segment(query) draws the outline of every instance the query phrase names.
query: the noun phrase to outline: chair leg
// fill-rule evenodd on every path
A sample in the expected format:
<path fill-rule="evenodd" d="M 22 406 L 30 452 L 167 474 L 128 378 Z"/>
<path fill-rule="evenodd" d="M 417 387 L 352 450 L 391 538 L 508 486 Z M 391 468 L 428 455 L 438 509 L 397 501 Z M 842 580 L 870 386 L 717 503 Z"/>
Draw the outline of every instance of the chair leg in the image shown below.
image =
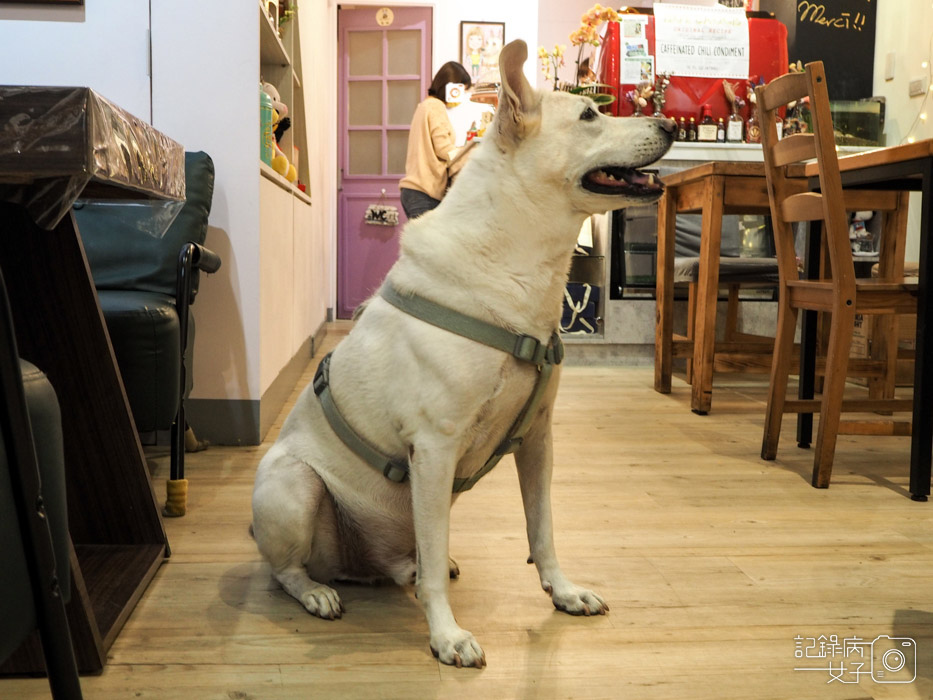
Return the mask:
<path fill-rule="evenodd" d="M 687 322 L 686 335 L 689 340 L 696 341 L 695 323 L 696 325 L 697 284 L 691 281 L 688 285 L 687 316 Z M 691 355 L 686 360 L 686 380 L 688 384 L 692 385 L 693 381 L 693 360 Z"/>
<path fill-rule="evenodd" d="M 813 471 L 811 483 L 815 488 L 828 488 L 830 481 L 838 432 L 849 357 L 854 328 L 854 307 L 836 307 L 831 314 L 829 341 L 827 346 L 826 365 L 815 449 Z"/>
<path fill-rule="evenodd" d="M 691 411 L 704 416 L 711 409 L 718 295 L 722 221 L 724 206 L 724 177 L 712 177 L 707 180 L 704 194 L 699 257 L 701 261 L 697 284 L 697 308 L 693 358 L 695 362 L 691 396 Z"/>
<path fill-rule="evenodd" d="M 655 364 L 654 387 L 657 392 L 667 394 L 671 392 L 673 329 L 673 290 L 675 221 L 676 217 L 675 202 L 676 196 L 669 188 L 658 204 L 658 244 L 657 255 Z"/>
<path fill-rule="evenodd" d="M 187 506 L 187 490 L 188 484 L 184 476 L 185 444 L 185 424 L 184 401 L 182 400 L 179 405 L 178 413 L 171 429 L 170 479 L 166 483 L 167 498 L 163 510 L 163 515 L 170 517 L 179 517 L 186 514 Z"/>
<path fill-rule="evenodd" d="M 782 294 L 779 303 L 778 319 L 770 377 L 769 390 L 761 452 L 761 458 L 765 460 L 775 460 L 782 424 L 788 381 L 794 348 L 794 342 L 797 323 L 798 311 L 787 302 Z"/>
<path fill-rule="evenodd" d="M 739 289 L 739 284 L 730 284 L 728 288 L 728 296 L 727 311 L 725 329 L 725 340 L 730 341 L 735 340 L 738 327 Z"/>

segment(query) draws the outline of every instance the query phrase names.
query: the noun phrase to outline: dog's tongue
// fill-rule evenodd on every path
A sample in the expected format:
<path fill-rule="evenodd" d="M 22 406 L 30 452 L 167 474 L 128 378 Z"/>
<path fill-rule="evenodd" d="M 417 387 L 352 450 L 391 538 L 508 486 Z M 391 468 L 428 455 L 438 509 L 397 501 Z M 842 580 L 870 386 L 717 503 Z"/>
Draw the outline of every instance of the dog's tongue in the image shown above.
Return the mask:
<path fill-rule="evenodd" d="M 655 184 L 655 176 L 652 174 L 648 174 L 635 170 L 626 170 L 623 174 L 624 179 L 630 184 L 637 185 L 646 186 Z"/>
<path fill-rule="evenodd" d="M 589 176 L 592 183 L 610 187 L 627 184 L 631 185 L 648 186 L 655 184 L 655 178 L 653 174 L 646 174 L 633 169 L 625 168 L 617 168 L 608 173 L 606 170 L 599 170 L 594 172 Z"/>

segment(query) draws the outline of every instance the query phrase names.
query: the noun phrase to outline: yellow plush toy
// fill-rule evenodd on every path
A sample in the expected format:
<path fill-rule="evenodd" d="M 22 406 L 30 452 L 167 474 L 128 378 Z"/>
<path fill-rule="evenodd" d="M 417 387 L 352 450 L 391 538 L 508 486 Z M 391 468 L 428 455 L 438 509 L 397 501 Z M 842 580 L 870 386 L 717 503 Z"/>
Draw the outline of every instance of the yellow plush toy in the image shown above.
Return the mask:
<path fill-rule="evenodd" d="M 297 171 L 295 166 L 289 162 L 286 156 L 277 143 L 283 134 L 290 126 L 290 120 L 287 116 L 288 108 L 281 100 L 277 89 L 270 83 L 265 82 L 262 86 L 263 91 L 271 98 L 273 106 L 273 130 L 275 134 L 275 147 L 273 157 L 270 164 L 272 168 L 290 182 L 295 182 L 297 178 Z"/>

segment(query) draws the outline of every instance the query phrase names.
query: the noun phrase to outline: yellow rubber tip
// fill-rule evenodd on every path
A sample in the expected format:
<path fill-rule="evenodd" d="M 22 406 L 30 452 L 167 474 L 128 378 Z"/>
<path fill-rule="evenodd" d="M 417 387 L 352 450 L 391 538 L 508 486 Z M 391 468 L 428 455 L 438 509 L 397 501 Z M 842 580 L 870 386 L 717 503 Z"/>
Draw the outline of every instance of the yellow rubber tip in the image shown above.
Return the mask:
<path fill-rule="evenodd" d="M 182 479 L 178 480 L 166 480 L 166 502 L 163 508 L 163 515 L 167 517 L 180 517 L 186 515 L 188 483 L 188 479 Z"/>

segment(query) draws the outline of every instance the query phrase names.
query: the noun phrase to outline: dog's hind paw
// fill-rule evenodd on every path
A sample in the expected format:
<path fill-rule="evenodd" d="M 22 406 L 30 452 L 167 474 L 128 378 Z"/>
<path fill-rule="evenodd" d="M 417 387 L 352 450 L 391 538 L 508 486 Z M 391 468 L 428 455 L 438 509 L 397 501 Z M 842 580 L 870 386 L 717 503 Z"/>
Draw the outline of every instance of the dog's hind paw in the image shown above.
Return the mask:
<path fill-rule="evenodd" d="M 604 615 L 609 611 L 609 607 L 599 595 L 591 591 L 578 586 L 573 586 L 567 590 L 559 592 L 551 590 L 553 604 L 557 609 L 573 615 L 589 616 L 594 615 Z"/>
<path fill-rule="evenodd" d="M 335 620 L 342 617 L 344 608 L 336 591 L 328 586 L 319 584 L 313 588 L 302 593 L 300 600 L 308 612 L 323 619 Z"/>
<path fill-rule="evenodd" d="M 486 664 L 485 654 L 471 633 L 465 630 L 459 629 L 455 634 L 448 638 L 431 638 L 431 650 L 434 656 L 443 663 L 461 668 L 466 667 L 484 668 Z"/>

